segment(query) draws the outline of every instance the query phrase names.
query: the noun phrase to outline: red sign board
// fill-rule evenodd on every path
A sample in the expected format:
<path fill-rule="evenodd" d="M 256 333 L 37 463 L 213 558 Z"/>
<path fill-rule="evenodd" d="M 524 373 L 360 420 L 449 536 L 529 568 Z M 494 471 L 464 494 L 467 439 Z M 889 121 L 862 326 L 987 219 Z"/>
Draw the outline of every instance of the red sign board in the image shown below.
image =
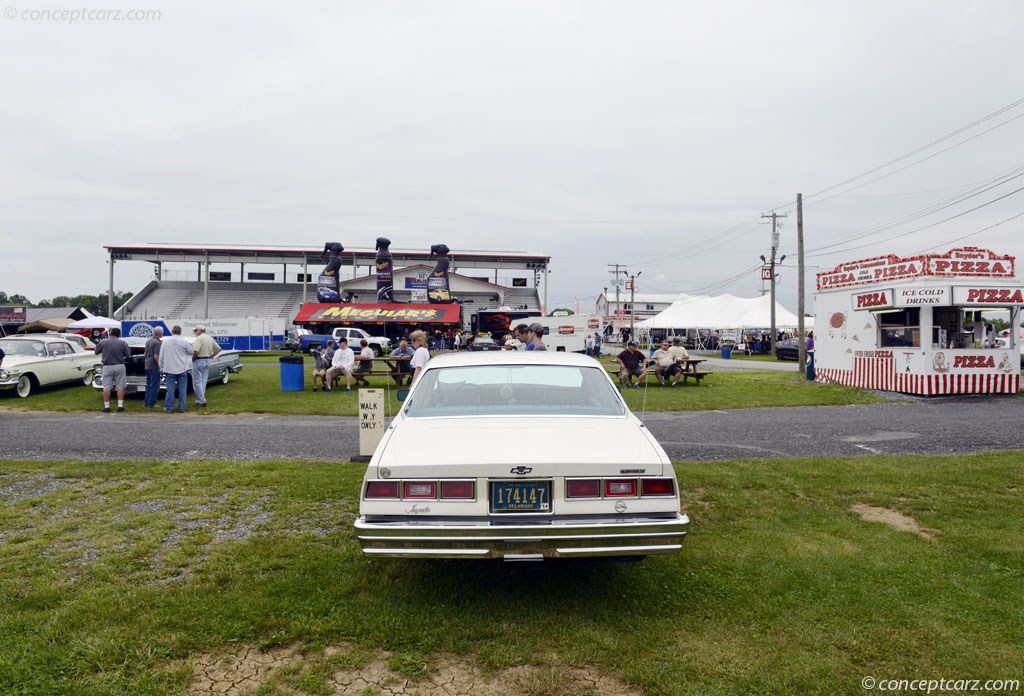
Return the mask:
<path fill-rule="evenodd" d="M 558 334 L 574 334 L 574 326 L 558 326 Z"/>
<path fill-rule="evenodd" d="M 883 256 L 840 264 L 835 269 L 817 274 L 817 290 L 827 290 L 922 277 L 1011 278 L 1015 276 L 1015 259 L 1011 256 L 998 256 L 989 250 L 972 247 L 966 247 L 952 250 L 944 254 L 927 254 L 903 258 L 893 255 Z"/>
<path fill-rule="evenodd" d="M 382 323 L 386 322 L 407 323 L 454 323 L 460 320 L 460 305 L 456 304 L 341 304 L 305 303 L 293 321 L 297 323 L 314 323 L 319 322 L 342 323 Z"/>
<path fill-rule="evenodd" d="M 761 271 L 761 280 L 771 280 L 771 266 L 762 266 Z"/>
<path fill-rule="evenodd" d="M 596 329 L 600 328 L 600 320 L 596 319 L 588 319 L 588 328 Z"/>

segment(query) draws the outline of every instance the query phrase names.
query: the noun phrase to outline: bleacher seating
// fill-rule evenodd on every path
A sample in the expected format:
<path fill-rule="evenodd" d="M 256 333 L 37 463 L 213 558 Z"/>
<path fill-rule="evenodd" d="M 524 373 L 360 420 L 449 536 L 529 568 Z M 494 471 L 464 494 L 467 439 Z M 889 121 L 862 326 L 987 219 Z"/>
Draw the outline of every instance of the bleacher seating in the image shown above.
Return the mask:
<path fill-rule="evenodd" d="M 188 319 L 205 318 L 209 319 L 253 316 L 262 317 L 281 317 L 290 320 L 296 315 L 302 303 L 302 286 L 297 284 L 234 283 L 230 285 L 211 284 L 209 288 L 209 315 L 206 317 L 203 284 L 195 282 L 152 281 L 123 307 L 115 312 L 115 317 L 121 319 L 149 319 L 158 317 Z M 311 285 L 307 287 L 307 300 L 315 300 L 316 287 Z"/>

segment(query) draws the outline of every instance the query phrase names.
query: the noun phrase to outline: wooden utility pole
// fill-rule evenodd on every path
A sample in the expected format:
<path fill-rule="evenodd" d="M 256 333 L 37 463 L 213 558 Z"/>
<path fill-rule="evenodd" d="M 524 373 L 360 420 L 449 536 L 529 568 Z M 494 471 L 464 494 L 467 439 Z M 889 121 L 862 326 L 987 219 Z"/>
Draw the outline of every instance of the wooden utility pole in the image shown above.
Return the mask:
<path fill-rule="evenodd" d="M 630 322 L 630 332 L 629 341 L 637 341 L 634 332 L 635 306 L 635 281 L 638 276 L 642 274 L 642 270 L 636 274 L 631 276 L 630 277 L 631 305 Z"/>
<path fill-rule="evenodd" d="M 620 295 L 619 274 L 627 274 L 628 271 L 619 269 L 624 265 L 615 263 L 617 264 L 606 264 L 611 268 L 615 268 L 609 273 L 612 273 L 616 291 L 616 304 L 615 311 L 613 315 L 613 327 L 615 324 L 615 320 L 619 318 L 621 324 L 621 310 Z M 621 331 L 621 327 L 616 327 L 616 338 L 620 329 Z"/>
<path fill-rule="evenodd" d="M 797 193 L 797 271 L 799 275 L 797 290 L 797 338 L 799 342 L 800 352 L 798 361 L 800 370 L 807 366 L 807 347 L 804 341 L 804 210 L 804 193 Z"/>
<path fill-rule="evenodd" d="M 804 254 L 802 201 L 802 193 L 797 193 L 797 232 L 798 254 L 798 353 L 798 371 L 806 368 L 805 323 L 805 297 Z"/>
<path fill-rule="evenodd" d="M 775 272 L 776 256 L 779 240 L 777 228 L 777 219 L 788 217 L 784 214 L 778 214 L 774 212 L 770 214 L 762 214 L 761 218 L 770 218 L 772 221 L 772 241 L 770 265 L 771 273 L 770 284 L 771 306 L 771 316 L 770 314 L 771 328 L 770 344 L 772 357 L 776 355 L 776 313 L 775 309 L 776 303 L 776 276 Z"/>

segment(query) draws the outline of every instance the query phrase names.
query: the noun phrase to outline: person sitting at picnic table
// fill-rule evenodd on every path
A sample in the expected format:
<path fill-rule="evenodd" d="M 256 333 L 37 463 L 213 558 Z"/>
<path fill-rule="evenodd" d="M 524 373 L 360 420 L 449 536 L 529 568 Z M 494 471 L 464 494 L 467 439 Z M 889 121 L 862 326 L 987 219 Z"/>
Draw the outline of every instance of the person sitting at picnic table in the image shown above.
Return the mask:
<path fill-rule="evenodd" d="M 637 344 L 633 341 L 629 341 L 626 349 L 619 353 L 616 359 L 620 367 L 620 380 L 625 388 L 635 387 L 640 388 L 639 379 L 644 376 L 647 362 L 642 353 L 637 350 Z M 630 376 L 637 378 L 635 384 L 630 384 Z"/>
<path fill-rule="evenodd" d="M 402 386 L 404 378 L 410 374 L 410 361 L 413 356 L 415 351 L 409 346 L 406 337 L 399 340 L 399 346 L 390 353 L 390 358 L 396 361 L 395 366 L 396 368 L 392 375 L 398 386 Z"/>
<path fill-rule="evenodd" d="M 666 386 L 666 380 L 674 376 L 673 387 L 678 385 L 679 376 L 682 371 L 682 367 L 678 364 L 676 356 L 672 351 L 668 340 L 663 340 L 659 349 L 652 354 L 652 362 L 656 365 L 655 374 L 657 379 L 661 387 Z"/>
<path fill-rule="evenodd" d="M 357 380 L 357 386 L 371 386 L 366 376 L 371 372 L 375 355 L 373 351 L 368 345 L 367 339 L 361 339 L 360 344 L 361 349 L 360 354 L 356 356 L 355 365 L 352 370 L 352 377 Z"/>
<path fill-rule="evenodd" d="M 679 364 L 681 369 L 685 369 L 684 365 L 681 364 L 690 357 L 681 339 L 677 337 L 672 340 L 673 345 L 670 349 L 674 357 L 676 363 Z"/>

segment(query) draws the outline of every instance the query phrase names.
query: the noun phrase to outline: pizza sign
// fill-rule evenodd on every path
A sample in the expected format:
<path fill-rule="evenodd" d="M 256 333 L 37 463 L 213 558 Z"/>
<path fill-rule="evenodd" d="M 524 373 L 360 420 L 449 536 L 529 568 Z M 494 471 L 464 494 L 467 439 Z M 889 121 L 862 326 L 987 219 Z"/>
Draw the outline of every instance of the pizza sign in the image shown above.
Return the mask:
<path fill-rule="evenodd" d="M 951 250 L 944 254 L 928 254 L 903 258 L 893 255 L 889 255 L 845 263 L 817 275 L 817 290 L 828 290 L 889 281 L 910 279 L 918 277 L 970 277 L 1003 278 L 1013 277 L 1015 272 L 1014 256 L 998 256 L 988 250 L 972 247 Z"/>

